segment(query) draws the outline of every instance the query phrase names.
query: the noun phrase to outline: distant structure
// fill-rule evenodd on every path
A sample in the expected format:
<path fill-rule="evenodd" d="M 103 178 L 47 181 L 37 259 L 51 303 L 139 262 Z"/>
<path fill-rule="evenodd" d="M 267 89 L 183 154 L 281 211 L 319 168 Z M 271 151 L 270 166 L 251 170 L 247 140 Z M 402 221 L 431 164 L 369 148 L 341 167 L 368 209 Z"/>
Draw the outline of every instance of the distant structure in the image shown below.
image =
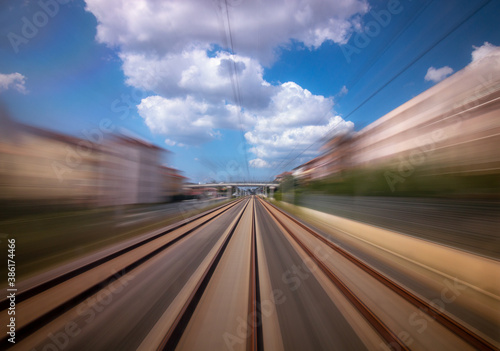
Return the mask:
<path fill-rule="evenodd" d="M 161 196 L 164 201 L 171 201 L 176 199 L 185 193 L 185 188 L 188 178 L 182 175 L 179 170 L 169 167 L 162 165 L 160 168 L 162 185 L 161 188 Z"/>
<path fill-rule="evenodd" d="M 84 205 L 96 204 L 96 185 L 98 180 L 99 156 L 98 152 L 83 152 L 79 155 L 76 150 L 80 147 L 80 139 L 59 133 L 21 124 L 11 120 L 5 115 L 4 111 L 0 111 L 0 118 L 3 126 L 2 130 L 5 134 L 0 141 L 0 200 L 12 203 L 21 202 L 35 204 L 39 202 L 46 204 L 63 204 L 76 203 Z"/>
<path fill-rule="evenodd" d="M 294 173 L 292 172 L 284 172 L 276 176 L 274 182 L 278 182 L 278 183 L 282 181 L 287 177 L 292 175 Z"/>
<path fill-rule="evenodd" d="M 394 170 L 393 181 L 402 180 L 416 168 L 422 173 L 433 176 L 451 174 L 466 175 L 477 175 L 498 174 L 500 170 L 500 153 L 497 148 L 500 143 L 500 51 L 497 51 L 471 64 L 375 121 L 357 133 L 339 135 L 331 139 L 323 146 L 321 155 L 295 168 L 293 173 L 296 178 L 304 182 L 332 177 L 342 178 L 345 172 L 354 169 L 384 168 Z"/>
<path fill-rule="evenodd" d="M 164 165 L 170 152 L 145 141 L 122 135 L 113 135 L 102 138 L 99 143 L 15 122 L 8 117 L 5 111 L 0 111 L 0 121 L 2 125 L 0 144 L 0 201 L 6 204 L 45 205 L 110 206 L 147 203 L 169 202 L 182 193 L 185 179 L 178 170 Z"/>
<path fill-rule="evenodd" d="M 147 142 L 123 136 L 114 136 L 104 141 L 100 151 L 101 165 L 99 173 L 99 197 L 100 205 L 105 206 L 120 205 L 142 203 L 155 203 L 165 201 L 165 195 L 163 191 L 164 181 L 161 166 L 163 155 L 167 151 Z"/>

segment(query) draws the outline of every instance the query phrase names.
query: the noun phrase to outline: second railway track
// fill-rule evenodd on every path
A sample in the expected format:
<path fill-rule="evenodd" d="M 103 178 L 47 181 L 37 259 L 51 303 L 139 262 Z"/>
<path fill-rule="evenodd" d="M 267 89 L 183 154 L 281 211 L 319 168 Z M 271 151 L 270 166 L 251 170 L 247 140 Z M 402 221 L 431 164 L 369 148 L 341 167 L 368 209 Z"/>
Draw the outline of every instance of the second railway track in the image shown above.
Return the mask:
<path fill-rule="evenodd" d="M 500 350 L 493 343 L 488 340 L 442 311 L 434 305 L 396 283 L 337 245 L 333 243 L 317 232 L 276 207 L 261 200 L 260 202 L 271 216 L 279 223 L 285 233 L 291 236 L 295 241 L 342 292 L 379 333 L 393 348 L 400 350 L 410 349 L 403 340 L 393 333 L 376 314 L 371 311 L 341 279 L 325 264 L 324 260 L 311 250 L 311 243 L 307 244 L 293 231 L 292 226 L 299 227 L 312 236 L 316 240 L 337 253 L 366 273 L 391 290 L 403 299 L 428 315 L 429 320 L 435 320 L 472 347 L 479 350 Z"/>
<path fill-rule="evenodd" d="M 170 226 L 158 233 L 135 242 L 82 265 L 17 292 L 16 297 L 17 332 L 24 336 L 29 335 L 51 320 L 103 288 L 117 279 L 117 272 L 120 276 L 132 270 L 196 230 L 206 225 L 219 216 L 245 200 L 239 199 Z M 6 311 L 9 301 L 5 299 L 0 302 L 1 314 L 4 319 L 8 317 Z M 6 346 L 10 346 L 5 336 L 1 342 Z"/>
<path fill-rule="evenodd" d="M 72 320 L 81 319 L 76 306 L 83 300 L 97 295 L 100 290 L 111 284 L 110 269 L 121 270 L 125 279 L 131 271 L 145 279 L 154 272 L 163 269 L 153 280 L 158 286 L 150 303 L 145 296 L 140 305 L 149 310 L 142 318 L 145 328 L 126 326 L 127 330 L 141 330 L 141 336 L 131 344 L 123 343 L 121 349 L 155 350 L 265 350 L 353 348 L 407 350 L 424 349 L 499 350 L 494 344 L 466 326 L 333 243 L 309 227 L 267 202 L 252 196 L 231 203 L 172 227 L 166 233 L 150 238 L 68 274 L 65 280 L 57 277 L 44 292 L 38 287 L 26 292 L 18 310 L 30 316 L 21 323 L 19 333 L 32 339 L 27 345 L 30 349 L 40 344 L 51 327 L 60 330 Z M 424 334 L 418 332 L 408 333 L 407 317 L 416 311 L 425 314 L 427 319 L 434 322 Z M 107 336 L 105 332 L 93 343 L 82 336 L 80 340 L 93 349 L 106 349 Z M 183 278 L 166 300 L 160 300 L 165 284 L 171 287 L 174 280 Z M 185 250 L 197 244 L 203 251 Z M 123 300 L 132 301 L 142 295 L 132 295 Z M 116 326 L 115 335 L 127 334 Z M 297 272 L 297 265 L 307 268 L 302 272 Z M 139 306 L 135 311 L 138 316 L 143 312 Z M 289 272 L 298 274 L 291 280 Z M 68 349 L 80 349 L 75 340 L 75 346 Z M 14 349 L 23 349 L 22 343 Z M 189 262 L 196 262 L 187 269 Z"/>

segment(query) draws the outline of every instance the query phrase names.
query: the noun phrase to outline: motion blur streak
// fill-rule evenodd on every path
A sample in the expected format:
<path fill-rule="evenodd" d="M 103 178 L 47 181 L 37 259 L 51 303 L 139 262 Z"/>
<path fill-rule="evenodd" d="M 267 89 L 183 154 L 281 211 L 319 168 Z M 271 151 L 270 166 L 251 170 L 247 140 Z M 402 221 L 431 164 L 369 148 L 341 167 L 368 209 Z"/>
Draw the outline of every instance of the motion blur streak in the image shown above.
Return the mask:
<path fill-rule="evenodd" d="M 500 52 L 497 48 L 495 53 L 471 64 L 464 69 L 397 108 L 360 131 L 335 137 L 324 144 L 322 155 L 279 177 L 292 175 L 301 183 L 326 179 L 332 183 L 328 190 L 337 194 L 362 195 L 418 195 L 471 196 L 476 197 L 497 198 L 499 189 L 500 157 L 498 150 L 500 139 Z"/>

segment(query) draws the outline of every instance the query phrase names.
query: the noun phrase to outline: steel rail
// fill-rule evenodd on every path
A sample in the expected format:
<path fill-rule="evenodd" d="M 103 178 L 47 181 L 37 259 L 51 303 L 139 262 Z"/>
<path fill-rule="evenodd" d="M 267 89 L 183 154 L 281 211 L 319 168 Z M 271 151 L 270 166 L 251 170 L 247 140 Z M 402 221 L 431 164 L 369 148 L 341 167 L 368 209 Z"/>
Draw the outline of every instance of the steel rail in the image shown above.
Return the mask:
<path fill-rule="evenodd" d="M 323 236 L 272 204 L 266 203 L 280 213 L 318 239 L 370 275 L 387 287 L 431 317 L 460 337 L 465 341 L 474 347 L 480 350 L 493 350 L 500 351 L 497 347 L 477 334 L 473 331 L 469 329 L 418 296 L 395 282 L 345 250 L 330 241 Z"/>
<path fill-rule="evenodd" d="M 173 323 L 157 348 L 157 350 L 174 350 L 181 338 L 183 333 L 189 322 L 196 308 L 204 293 L 213 274 L 227 247 L 251 200 L 248 200 L 233 226 L 214 256 L 185 303 L 176 317 Z"/>
<path fill-rule="evenodd" d="M 410 350 L 400 338 L 396 335 L 370 310 L 368 306 L 359 299 L 342 281 L 338 276 L 334 273 L 293 233 L 285 223 L 281 220 L 267 207 L 265 203 L 261 199 L 261 204 L 274 220 L 280 224 L 285 230 L 306 253 L 349 301 L 372 326 L 386 342 L 391 347 L 396 350 Z"/>
<path fill-rule="evenodd" d="M 223 210 L 221 212 L 208 218 L 201 223 L 183 233 L 176 238 L 154 249 L 145 255 L 136 259 L 121 270 L 121 274 L 126 274 L 147 261 L 175 243 L 181 240 L 191 233 L 210 222 L 246 199 L 240 199 L 227 204 L 225 204 L 186 221 L 163 232 L 104 257 L 63 275 L 64 279 L 57 277 L 43 285 L 52 288 L 67 280 L 77 276 L 110 260 L 128 253 L 137 248 L 177 229 L 179 229 L 191 222 L 210 215 L 219 210 Z M 16 332 L 22 333 L 23 337 L 33 334 L 37 330 L 64 313 L 99 291 L 116 280 L 115 274 L 112 274 L 107 277 L 92 285 L 72 298 L 62 302 L 57 306 L 49 311 L 37 317 L 32 321 L 23 326 L 17 328 Z M 39 290 L 46 291 L 37 286 L 35 288 L 36 294 L 31 290 L 23 291 L 24 297 L 23 301 L 38 294 Z M 7 336 L 0 338 L 0 344 L 7 348 L 13 345 L 7 343 Z M 18 296 L 16 295 L 16 302 L 19 304 Z"/>
<path fill-rule="evenodd" d="M 174 224 L 170 226 L 165 230 L 159 233 L 120 249 L 114 252 L 99 258 L 93 261 L 71 270 L 21 291 L 18 291 L 16 295 L 16 303 L 19 303 L 32 297 L 63 282 L 83 273 L 104 263 L 157 239 L 196 220 L 209 215 L 225 207 L 227 207 L 221 214 L 243 200 L 244 199 L 239 199 L 230 203 L 222 205 L 187 219 Z M 0 301 L 0 311 L 7 309 L 9 305 L 9 300 L 3 297 Z M 202 223 L 191 231 L 198 228 L 218 216 L 216 216 Z"/>
<path fill-rule="evenodd" d="M 252 206 L 251 237 L 251 261 L 250 284 L 250 290 L 249 309 L 251 318 L 250 335 L 248 349 L 254 351 L 263 350 L 262 323 L 262 318 L 260 308 L 260 289 L 258 271 L 257 241 L 256 228 L 256 219 L 255 221 L 256 212 L 255 208 L 256 202 L 254 199 Z"/>

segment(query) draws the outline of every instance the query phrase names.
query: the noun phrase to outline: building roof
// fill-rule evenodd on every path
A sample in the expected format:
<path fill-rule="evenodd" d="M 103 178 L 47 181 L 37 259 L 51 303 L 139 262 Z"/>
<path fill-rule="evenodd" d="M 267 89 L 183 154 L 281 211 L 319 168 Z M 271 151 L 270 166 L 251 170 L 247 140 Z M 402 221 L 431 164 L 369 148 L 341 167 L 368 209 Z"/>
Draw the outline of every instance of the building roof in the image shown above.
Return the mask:
<path fill-rule="evenodd" d="M 121 134 L 122 135 L 113 135 L 112 138 L 116 143 L 123 144 L 127 144 L 144 147 L 147 148 L 159 150 L 171 153 L 169 150 L 162 148 L 158 146 L 136 137 L 132 137 Z"/>

